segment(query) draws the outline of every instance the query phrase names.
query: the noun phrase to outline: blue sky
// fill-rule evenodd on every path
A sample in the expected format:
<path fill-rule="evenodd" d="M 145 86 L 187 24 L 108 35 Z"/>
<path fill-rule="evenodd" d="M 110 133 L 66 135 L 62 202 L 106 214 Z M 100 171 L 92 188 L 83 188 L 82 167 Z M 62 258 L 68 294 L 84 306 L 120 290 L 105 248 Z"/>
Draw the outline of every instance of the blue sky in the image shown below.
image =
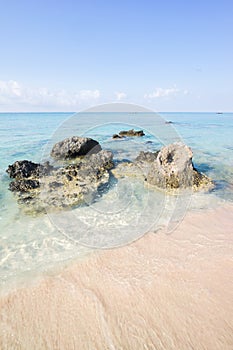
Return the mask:
<path fill-rule="evenodd" d="M 81 1 L 59 0 L 37 0 L 0 1 L 0 111 L 77 111 L 96 104 L 115 101 L 136 103 L 160 111 L 233 111 L 233 1 L 214 1 L 148 0 L 142 1 L 120 0 L 116 1 L 90 0 Z"/>

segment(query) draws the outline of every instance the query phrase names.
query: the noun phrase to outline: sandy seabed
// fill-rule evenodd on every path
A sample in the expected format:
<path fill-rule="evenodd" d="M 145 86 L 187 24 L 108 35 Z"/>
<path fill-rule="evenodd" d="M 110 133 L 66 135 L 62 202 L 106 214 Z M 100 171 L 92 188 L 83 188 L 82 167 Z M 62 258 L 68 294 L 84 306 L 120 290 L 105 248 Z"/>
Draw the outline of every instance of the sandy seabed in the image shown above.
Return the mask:
<path fill-rule="evenodd" d="M 33 285 L 12 291 L 7 295 L 0 297 L 0 350 L 13 349 L 33 350 L 42 349 L 92 350 L 101 349 L 118 350 L 165 349 L 187 350 L 192 349 L 225 350 L 233 348 L 233 206 L 227 205 L 220 208 L 199 213 L 189 213 L 175 231 L 169 235 L 162 231 L 155 234 L 148 234 L 139 240 L 125 247 L 93 253 L 82 261 L 73 263 L 56 275 L 44 278 Z"/>

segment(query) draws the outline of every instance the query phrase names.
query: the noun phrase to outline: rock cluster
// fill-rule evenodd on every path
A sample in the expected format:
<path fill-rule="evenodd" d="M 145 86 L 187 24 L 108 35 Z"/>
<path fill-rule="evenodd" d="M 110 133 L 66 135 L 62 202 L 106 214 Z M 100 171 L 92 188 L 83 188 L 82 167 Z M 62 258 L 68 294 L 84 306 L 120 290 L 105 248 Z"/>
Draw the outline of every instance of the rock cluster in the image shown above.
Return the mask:
<path fill-rule="evenodd" d="M 78 147 L 75 148 L 75 145 L 83 143 L 87 144 L 96 145 L 100 151 L 92 153 L 93 147 L 89 153 L 89 146 L 85 148 L 80 146 L 82 157 L 77 157 L 71 165 L 66 162 L 58 167 L 51 166 L 48 162 L 42 164 L 34 163 L 28 160 L 18 161 L 8 167 L 7 172 L 10 177 L 14 179 L 9 185 L 9 189 L 15 193 L 18 199 L 19 203 L 27 204 L 24 208 L 27 212 L 34 211 L 47 211 L 51 209 L 69 207 L 82 203 L 86 200 L 90 201 L 94 197 L 97 192 L 99 187 L 108 183 L 109 179 L 109 171 L 113 166 L 113 156 L 111 152 L 106 150 L 102 150 L 97 141 L 90 139 L 86 139 L 74 137 L 65 140 L 60 144 L 65 145 L 59 154 L 57 143 L 54 148 L 55 154 L 52 150 L 51 154 L 57 158 L 66 160 L 77 151 Z M 70 153 L 67 144 L 70 144 L 71 151 Z"/>
<path fill-rule="evenodd" d="M 172 190 L 189 188 L 194 190 L 205 189 L 209 189 L 213 186 L 213 182 L 206 176 L 195 169 L 192 160 L 193 153 L 189 147 L 181 143 L 174 143 L 164 147 L 160 151 L 152 152 L 141 152 L 133 163 L 126 161 L 113 164 L 113 156 L 112 152 L 106 150 L 102 150 L 97 141 L 91 139 L 85 138 L 72 137 L 55 144 L 51 152 L 52 156 L 59 160 L 63 159 L 63 163 L 58 166 L 53 166 L 48 162 L 41 164 L 34 163 L 28 160 L 18 161 L 8 167 L 7 172 L 10 177 L 14 179 L 9 185 L 9 189 L 16 194 L 19 202 L 25 204 L 28 211 L 47 211 L 56 208 L 56 209 L 70 207 L 88 201 L 88 203 L 93 200 L 99 189 L 107 185 L 111 174 L 116 177 L 137 177 L 144 181 L 148 184 L 167 191 Z M 72 158 L 72 163 L 66 160 Z M 61 150 L 58 149 L 60 144 Z"/>

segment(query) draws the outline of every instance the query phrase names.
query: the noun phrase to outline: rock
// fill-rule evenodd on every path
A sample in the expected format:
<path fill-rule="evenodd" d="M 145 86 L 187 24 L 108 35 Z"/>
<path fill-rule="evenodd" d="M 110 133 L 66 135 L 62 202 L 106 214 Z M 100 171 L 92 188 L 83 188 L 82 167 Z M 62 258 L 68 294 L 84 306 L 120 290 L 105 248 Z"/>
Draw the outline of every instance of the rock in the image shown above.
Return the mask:
<path fill-rule="evenodd" d="M 24 161 L 17 161 L 11 165 L 9 165 L 7 170 L 6 171 L 12 179 L 13 178 L 14 178 L 18 180 L 33 177 L 38 177 L 42 174 L 47 174 L 54 168 L 48 163 L 50 162 L 46 162 L 43 164 L 33 163 L 33 162 L 26 160 L 22 160 Z"/>
<path fill-rule="evenodd" d="M 98 153 L 101 149 L 101 147 L 97 141 L 90 138 L 80 137 L 76 136 L 72 136 L 74 137 L 67 138 L 59 142 L 54 145 L 51 152 L 51 156 L 56 159 L 70 159 L 78 157 L 87 155 L 89 153 Z"/>
<path fill-rule="evenodd" d="M 160 189 L 167 190 L 183 189 L 187 188 L 195 190 L 205 189 L 206 190 L 213 188 L 213 182 L 205 175 L 198 172 L 194 167 L 192 161 L 193 153 L 189 147 L 181 143 L 175 143 L 164 147 L 160 151 L 154 152 L 141 152 L 135 160 L 134 162 L 122 162 L 116 165 L 116 166 L 112 171 L 115 177 L 123 177 L 127 176 L 132 177 L 142 178 L 150 185 L 155 186 Z"/>
<path fill-rule="evenodd" d="M 84 156 L 85 150 L 81 146 L 80 138 L 74 137 L 61 142 L 61 149 L 58 142 L 53 148 L 53 153 L 58 157 L 62 157 L 67 159 L 75 154 L 84 155 L 76 159 L 72 164 L 65 162 L 57 168 L 53 167 L 47 162 L 43 164 L 38 164 L 25 160 L 16 162 L 8 167 L 7 171 L 10 177 L 14 179 L 10 184 L 9 188 L 15 195 L 25 211 L 29 212 L 48 211 L 56 209 L 71 207 L 85 203 L 89 204 L 100 193 L 104 186 L 108 185 L 111 172 L 116 177 L 135 177 L 147 183 L 160 189 L 169 190 L 188 188 L 196 190 L 203 189 L 210 189 L 213 185 L 212 181 L 206 176 L 200 173 L 194 167 L 192 161 L 193 154 L 190 148 L 181 143 L 174 143 L 164 147 L 160 151 L 152 152 L 141 152 L 133 162 L 126 161 L 120 162 L 114 166 L 112 152 L 105 150 L 100 150 L 98 142 L 91 139 L 84 139 L 93 141 L 99 152 L 93 152 L 93 148 L 89 149 L 92 151 Z M 89 141 L 84 141 L 87 145 Z"/>
<path fill-rule="evenodd" d="M 192 159 L 193 154 L 191 149 L 187 146 L 181 143 L 174 143 L 169 145 L 162 148 L 159 152 L 155 161 L 151 165 L 150 169 L 148 173 L 147 182 L 160 188 L 168 190 L 171 189 L 171 190 L 181 188 L 189 188 L 198 189 L 202 187 L 209 186 L 213 183 L 209 178 L 204 175 L 199 173 L 193 166 Z"/>
<path fill-rule="evenodd" d="M 23 172 L 19 172 L 21 177 L 16 179 L 10 183 L 9 189 L 18 196 L 19 203 L 24 204 L 24 211 L 28 211 L 33 212 L 37 210 L 45 211 L 67 207 L 70 207 L 85 202 L 87 194 L 89 202 L 91 197 L 93 199 L 98 190 L 99 187 L 108 183 L 109 179 L 109 169 L 113 168 L 112 154 L 110 151 L 102 150 L 95 154 L 88 155 L 82 159 L 78 163 L 62 166 L 59 168 L 54 168 L 49 172 L 41 172 L 35 170 L 42 166 L 38 165 L 33 167 L 34 171 L 30 171 L 30 178 L 28 178 L 29 174 L 27 171 L 25 174 L 25 178 L 22 178 Z M 18 165 L 18 171 L 20 168 Z"/>
<path fill-rule="evenodd" d="M 120 136 L 143 136 L 145 135 L 143 131 L 143 130 L 136 131 L 133 129 L 124 131 L 121 131 L 119 133 Z"/>
<path fill-rule="evenodd" d="M 119 134 L 121 136 L 129 136 L 127 137 L 137 136 L 141 137 L 145 135 L 143 131 L 143 130 L 136 131 L 133 129 L 126 131 L 120 131 Z"/>
<path fill-rule="evenodd" d="M 181 143 L 175 143 L 164 147 L 160 150 L 155 161 L 152 164 L 148 173 L 147 182 L 160 188 L 169 189 L 183 188 L 187 188 L 192 186 L 192 178 L 193 174 L 192 157 L 193 155 L 191 149 L 185 145 Z"/>
<path fill-rule="evenodd" d="M 7 170 L 6 171 L 12 179 L 13 178 L 20 180 L 18 179 L 23 179 L 33 177 L 38 177 L 40 173 L 44 174 L 50 172 L 53 167 L 47 162 L 41 165 L 42 164 L 34 163 L 33 162 L 26 160 L 22 160 L 24 161 L 17 161 L 11 165 L 9 165 Z"/>
<path fill-rule="evenodd" d="M 147 152 L 141 151 L 137 157 L 136 157 L 135 161 L 138 163 L 149 162 L 149 163 L 154 162 L 157 158 L 159 151 L 153 152 L 149 152 L 149 151 Z"/>
<path fill-rule="evenodd" d="M 194 168 L 193 171 L 193 187 L 194 191 L 196 191 L 202 189 L 207 189 L 209 190 L 214 188 L 214 184 L 205 174 L 198 172 L 198 170 Z"/>
<path fill-rule="evenodd" d="M 10 183 L 9 188 L 10 190 L 14 192 L 16 191 L 23 192 L 27 192 L 30 190 L 38 188 L 40 185 L 38 180 L 33 180 L 29 179 L 25 180 L 26 179 L 22 179 L 20 180 L 16 180 Z"/>
<path fill-rule="evenodd" d="M 133 129 L 126 131 L 120 131 L 119 134 L 114 134 L 112 138 L 115 139 L 120 139 L 126 137 L 135 137 L 133 136 L 141 137 L 145 135 L 143 131 L 143 130 L 136 131 Z"/>
<path fill-rule="evenodd" d="M 111 172 L 114 176 L 115 177 L 119 179 L 119 178 L 130 177 L 137 178 L 142 181 L 145 180 L 145 176 L 144 172 L 141 167 L 136 165 L 136 163 L 131 162 L 127 161 L 124 161 L 117 163 L 113 169 L 112 168 Z"/>
<path fill-rule="evenodd" d="M 117 134 L 115 134 L 111 137 L 114 139 L 121 139 L 124 137 Z"/>
<path fill-rule="evenodd" d="M 159 151 L 153 152 L 147 152 L 141 151 L 137 157 L 136 156 L 135 162 L 134 162 L 138 169 L 140 168 L 140 172 L 144 175 L 144 179 L 147 180 L 148 173 L 151 167 L 151 164 L 156 161 Z"/>

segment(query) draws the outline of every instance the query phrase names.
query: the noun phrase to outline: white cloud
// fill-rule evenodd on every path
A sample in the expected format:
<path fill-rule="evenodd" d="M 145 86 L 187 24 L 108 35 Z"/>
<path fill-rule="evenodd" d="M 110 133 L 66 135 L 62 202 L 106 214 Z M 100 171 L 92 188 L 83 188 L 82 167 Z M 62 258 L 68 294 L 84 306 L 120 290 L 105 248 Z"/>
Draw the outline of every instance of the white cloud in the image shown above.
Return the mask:
<path fill-rule="evenodd" d="M 146 99 L 154 99 L 164 97 L 173 96 L 177 94 L 177 93 L 181 91 L 175 87 L 171 88 L 167 88 L 165 89 L 161 88 L 157 88 L 152 92 L 148 94 L 145 94 L 144 97 Z"/>
<path fill-rule="evenodd" d="M 100 96 L 100 91 L 98 90 L 81 90 L 77 95 L 81 100 L 94 99 L 98 99 Z"/>
<path fill-rule="evenodd" d="M 21 87 L 19 83 L 15 81 L 11 80 L 9 81 L 0 81 L 0 95 L 2 98 L 6 98 L 6 99 L 11 96 L 12 97 L 17 97 L 21 96 Z"/>
<path fill-rule="evenodd" d="M 127 94 L 123 92 L 115 92 L 116 99 L 119 101 L 126 98 L 127 96 Z"/>
<path fill-rule="evenodd" d="M 3 110 L 4 106 L 12 106 L 12 109 L 19 108 L 26 105 L 27 109 L 30 109 L 30 106 L 36 106 L 43 109 L 47 107 L 56 108 L 61 108 L 65 107 L 68 108 L 72 108 L 77 107 L 86 103 L 90 103 L 95 102 L 100 98 L 101 94 L 99 90 L 81 90 L 73 92 L 70 92 L 63 89 L 61 90 L 50 90 L 47 88 L 29 88 L 24 86 L 16 81 L 11 80 L 7 81 L 0 81 L 0 103 Z"/>

